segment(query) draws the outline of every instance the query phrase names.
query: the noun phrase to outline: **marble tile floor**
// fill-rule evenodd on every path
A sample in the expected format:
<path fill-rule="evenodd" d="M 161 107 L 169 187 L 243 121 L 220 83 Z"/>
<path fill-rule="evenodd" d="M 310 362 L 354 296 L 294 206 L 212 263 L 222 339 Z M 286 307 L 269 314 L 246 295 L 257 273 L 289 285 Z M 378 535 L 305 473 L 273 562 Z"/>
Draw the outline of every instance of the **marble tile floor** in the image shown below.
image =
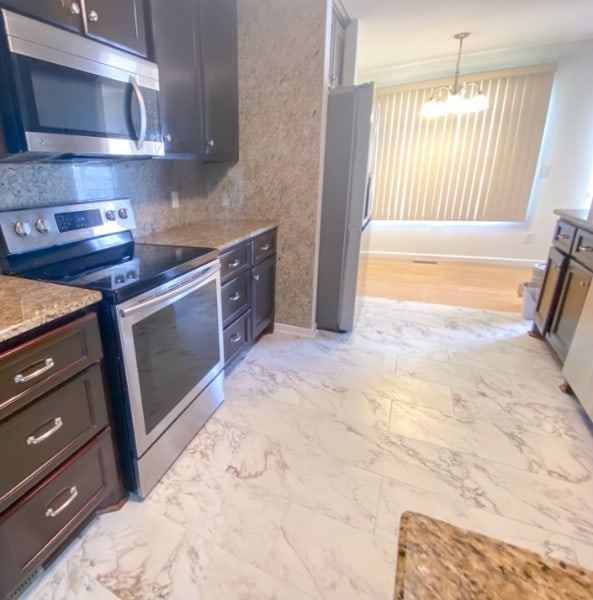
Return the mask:
<path fill-rule="evenodd" d="M 97 518 L 28 592 L 25 598 L 122 600 L 171 598 L 209 600 L 389 600 L 393 594 L 398 523 L 402 511 L 413 510 L 555 557 L 593 568 L 593 428 L 575 400 L 559 391 L 562 375 L 543 344 L 525 334 L 531 324 L 512 314 L 389 300 L 364 298 L 353 334 L 319 333 L 313 340 L 276 333 L 263 339 L 226 381 L 226 400 L 145 502 L 129 501 L 121 511 Z"/>

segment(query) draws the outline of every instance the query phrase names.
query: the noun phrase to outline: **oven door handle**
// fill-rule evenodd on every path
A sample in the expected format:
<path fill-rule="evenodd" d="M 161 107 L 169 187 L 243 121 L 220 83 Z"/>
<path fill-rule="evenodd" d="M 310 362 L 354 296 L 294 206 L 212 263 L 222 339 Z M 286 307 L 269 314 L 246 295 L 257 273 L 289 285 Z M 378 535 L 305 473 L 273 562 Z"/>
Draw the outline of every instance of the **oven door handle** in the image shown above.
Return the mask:
<path fill-rule="evenodd" d="M 216 260 L 216 264 L 210 266 L 205 270 L 200 271 L 197 276 L 184 283 L 169 289 L 163 293 L 157 294 L 140 303 L 127 308 L 119 308 L 119 314 L 121 318 L 126 318 L 135 313 L 150 307 L 167 301 L 172 298 L 176 298 L 199 288 L 220 270 L 220 262 Z"/>

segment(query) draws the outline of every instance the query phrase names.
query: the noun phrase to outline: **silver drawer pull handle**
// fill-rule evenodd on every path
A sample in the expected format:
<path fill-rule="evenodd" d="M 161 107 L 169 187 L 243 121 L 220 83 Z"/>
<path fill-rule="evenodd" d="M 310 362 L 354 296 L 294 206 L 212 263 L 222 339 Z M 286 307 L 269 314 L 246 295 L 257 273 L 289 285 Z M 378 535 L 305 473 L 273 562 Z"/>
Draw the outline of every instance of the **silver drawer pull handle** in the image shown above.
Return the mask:
<path fill-rule="evenodd" d="M 253 280 L 255 281 L 259 281 L 260 279 L 260 275 L 257 275 L 257 274 L 253 276 Z"/>
<path fill-rule="evenodd" d="M 230 268 L 234 268 L 238 267 L 241 263 L 242 262 L 238 259 L 236 259 L 231 262 L 228 263 L 228 267 Z"/>
<path fill-rule="evenodd" d="M 559 239 L 566 240 L 570 238 L 570 235 L 568 234 L 558 234 L 556 239 Z"/>
<path fill-rule="evenodd" d="M 271 246 L 269 243 L 266 243 L 260 246 L 260 250 L 264 252 L 270 250 Z"/>
<path fill-rule="evenodd" d="M 43 434 L 38 437 L 32 435 L 27 438 L 26 442 L 28 446 L 34 446 L 39 444 L 47 439 L 57 432 L 63 425 L 62 418 L 58 417 L 53 420 L 54 425 L 47 431 Z"/>
<path fill-rule="evenodd" d="M 38 369 L 27 375 L 20 373 L 14 376 L 14 383 L 26 383 L 40 376 L 54 367 L 54 362 L 53 358 L 48 358 L 42 361 L 43 366 Z"/>
<path fill-rule="evenodd" d="M 45 514 L 46 518 L 55 518 L 60 514 L 76 499 L 78 495 L 78 491 L 76 486 L 72 486 L 69 491 L 71 496 L 58 508 L 54 510 L 52 507 L 48 508 Z"/>
<path fill-rule="evenodd" d="M 229 297 L 229 301 L 235 302 L 239 300 L 241 298 L 241 294 L 239 292 L 235 292 L 234 294 Z"/>
<path fill-rule="evenodd" d="M 580 281 L 579 285 L 582 287 L 588 287 L 590 286 L 590 282 L 586 281 Z"/>
<path fill-rule="evenodd" d="M 593 252 L 593 247 L 584 245 L 585 246 L 579 246 L 578 251 L 579 252 L 584 252 L 589 253 Z"/>
<path fill-rule="evenodd" d="M 242 337 L 239 333 L 235 333 L 230 339 L 231 344 L 232 343 L 236 343 L 239 342 L 242 338 Z"/>

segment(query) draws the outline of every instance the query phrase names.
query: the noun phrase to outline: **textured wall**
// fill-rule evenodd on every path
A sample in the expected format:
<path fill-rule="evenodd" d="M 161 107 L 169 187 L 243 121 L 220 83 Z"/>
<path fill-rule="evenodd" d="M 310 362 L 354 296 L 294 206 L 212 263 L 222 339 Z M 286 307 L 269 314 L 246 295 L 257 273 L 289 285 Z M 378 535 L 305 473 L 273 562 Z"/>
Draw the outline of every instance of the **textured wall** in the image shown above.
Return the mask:
<path fill-rule="evenodd" d="M 240 160 L 236 165 L 201 165 L 195 161 L 148 160 L 97 164 L 0 164 L 0 209 L 6 209 L 125 196 L 132 199 L 138 223 L 136 234 L 140 235 L 204 219 L 271 219 L 279 222 L 276 320 L 281 323 L 306 328 L 313 327 L 315 256 L 318 204 L 321 127 L 324 92 L 324 58 L 327 5 L 326 0 L 238 0 L 239 26 Z M 170 192 L 179 191 L 180 208 L 170 209 Z"/>
<path fill-rule="evenodd" d="M 319 190 L 322 113 L 324 97 L 324 67 L 327 3 L 323 0 L 239 0 L 240 162 L 229 170 L 215 166 L 207 168 L 206 183 L 209 197 L 216 200 L 207 204 L 213 218 L 222 212 L 233 217 L 270 218 L 280 221 L 277 281 L 277 322 L 308 328 L 313 326 L 315 254 Z"/>

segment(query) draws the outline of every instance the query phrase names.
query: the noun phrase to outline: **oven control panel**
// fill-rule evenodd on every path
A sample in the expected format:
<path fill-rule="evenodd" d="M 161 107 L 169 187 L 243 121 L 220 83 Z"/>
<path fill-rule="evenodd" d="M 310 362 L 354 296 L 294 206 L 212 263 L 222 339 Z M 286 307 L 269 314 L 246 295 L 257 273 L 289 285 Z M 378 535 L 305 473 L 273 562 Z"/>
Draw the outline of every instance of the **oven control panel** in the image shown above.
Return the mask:
<path fill-rule="evenodd" d="M 3 244 L 3 251 L 9 254 L 18 254 L 44 248 L 126 231 L 134 229 L 136 225 L 133 210 L 129 198 L 53 206 L 0 212 L 0 228 Z"/>

